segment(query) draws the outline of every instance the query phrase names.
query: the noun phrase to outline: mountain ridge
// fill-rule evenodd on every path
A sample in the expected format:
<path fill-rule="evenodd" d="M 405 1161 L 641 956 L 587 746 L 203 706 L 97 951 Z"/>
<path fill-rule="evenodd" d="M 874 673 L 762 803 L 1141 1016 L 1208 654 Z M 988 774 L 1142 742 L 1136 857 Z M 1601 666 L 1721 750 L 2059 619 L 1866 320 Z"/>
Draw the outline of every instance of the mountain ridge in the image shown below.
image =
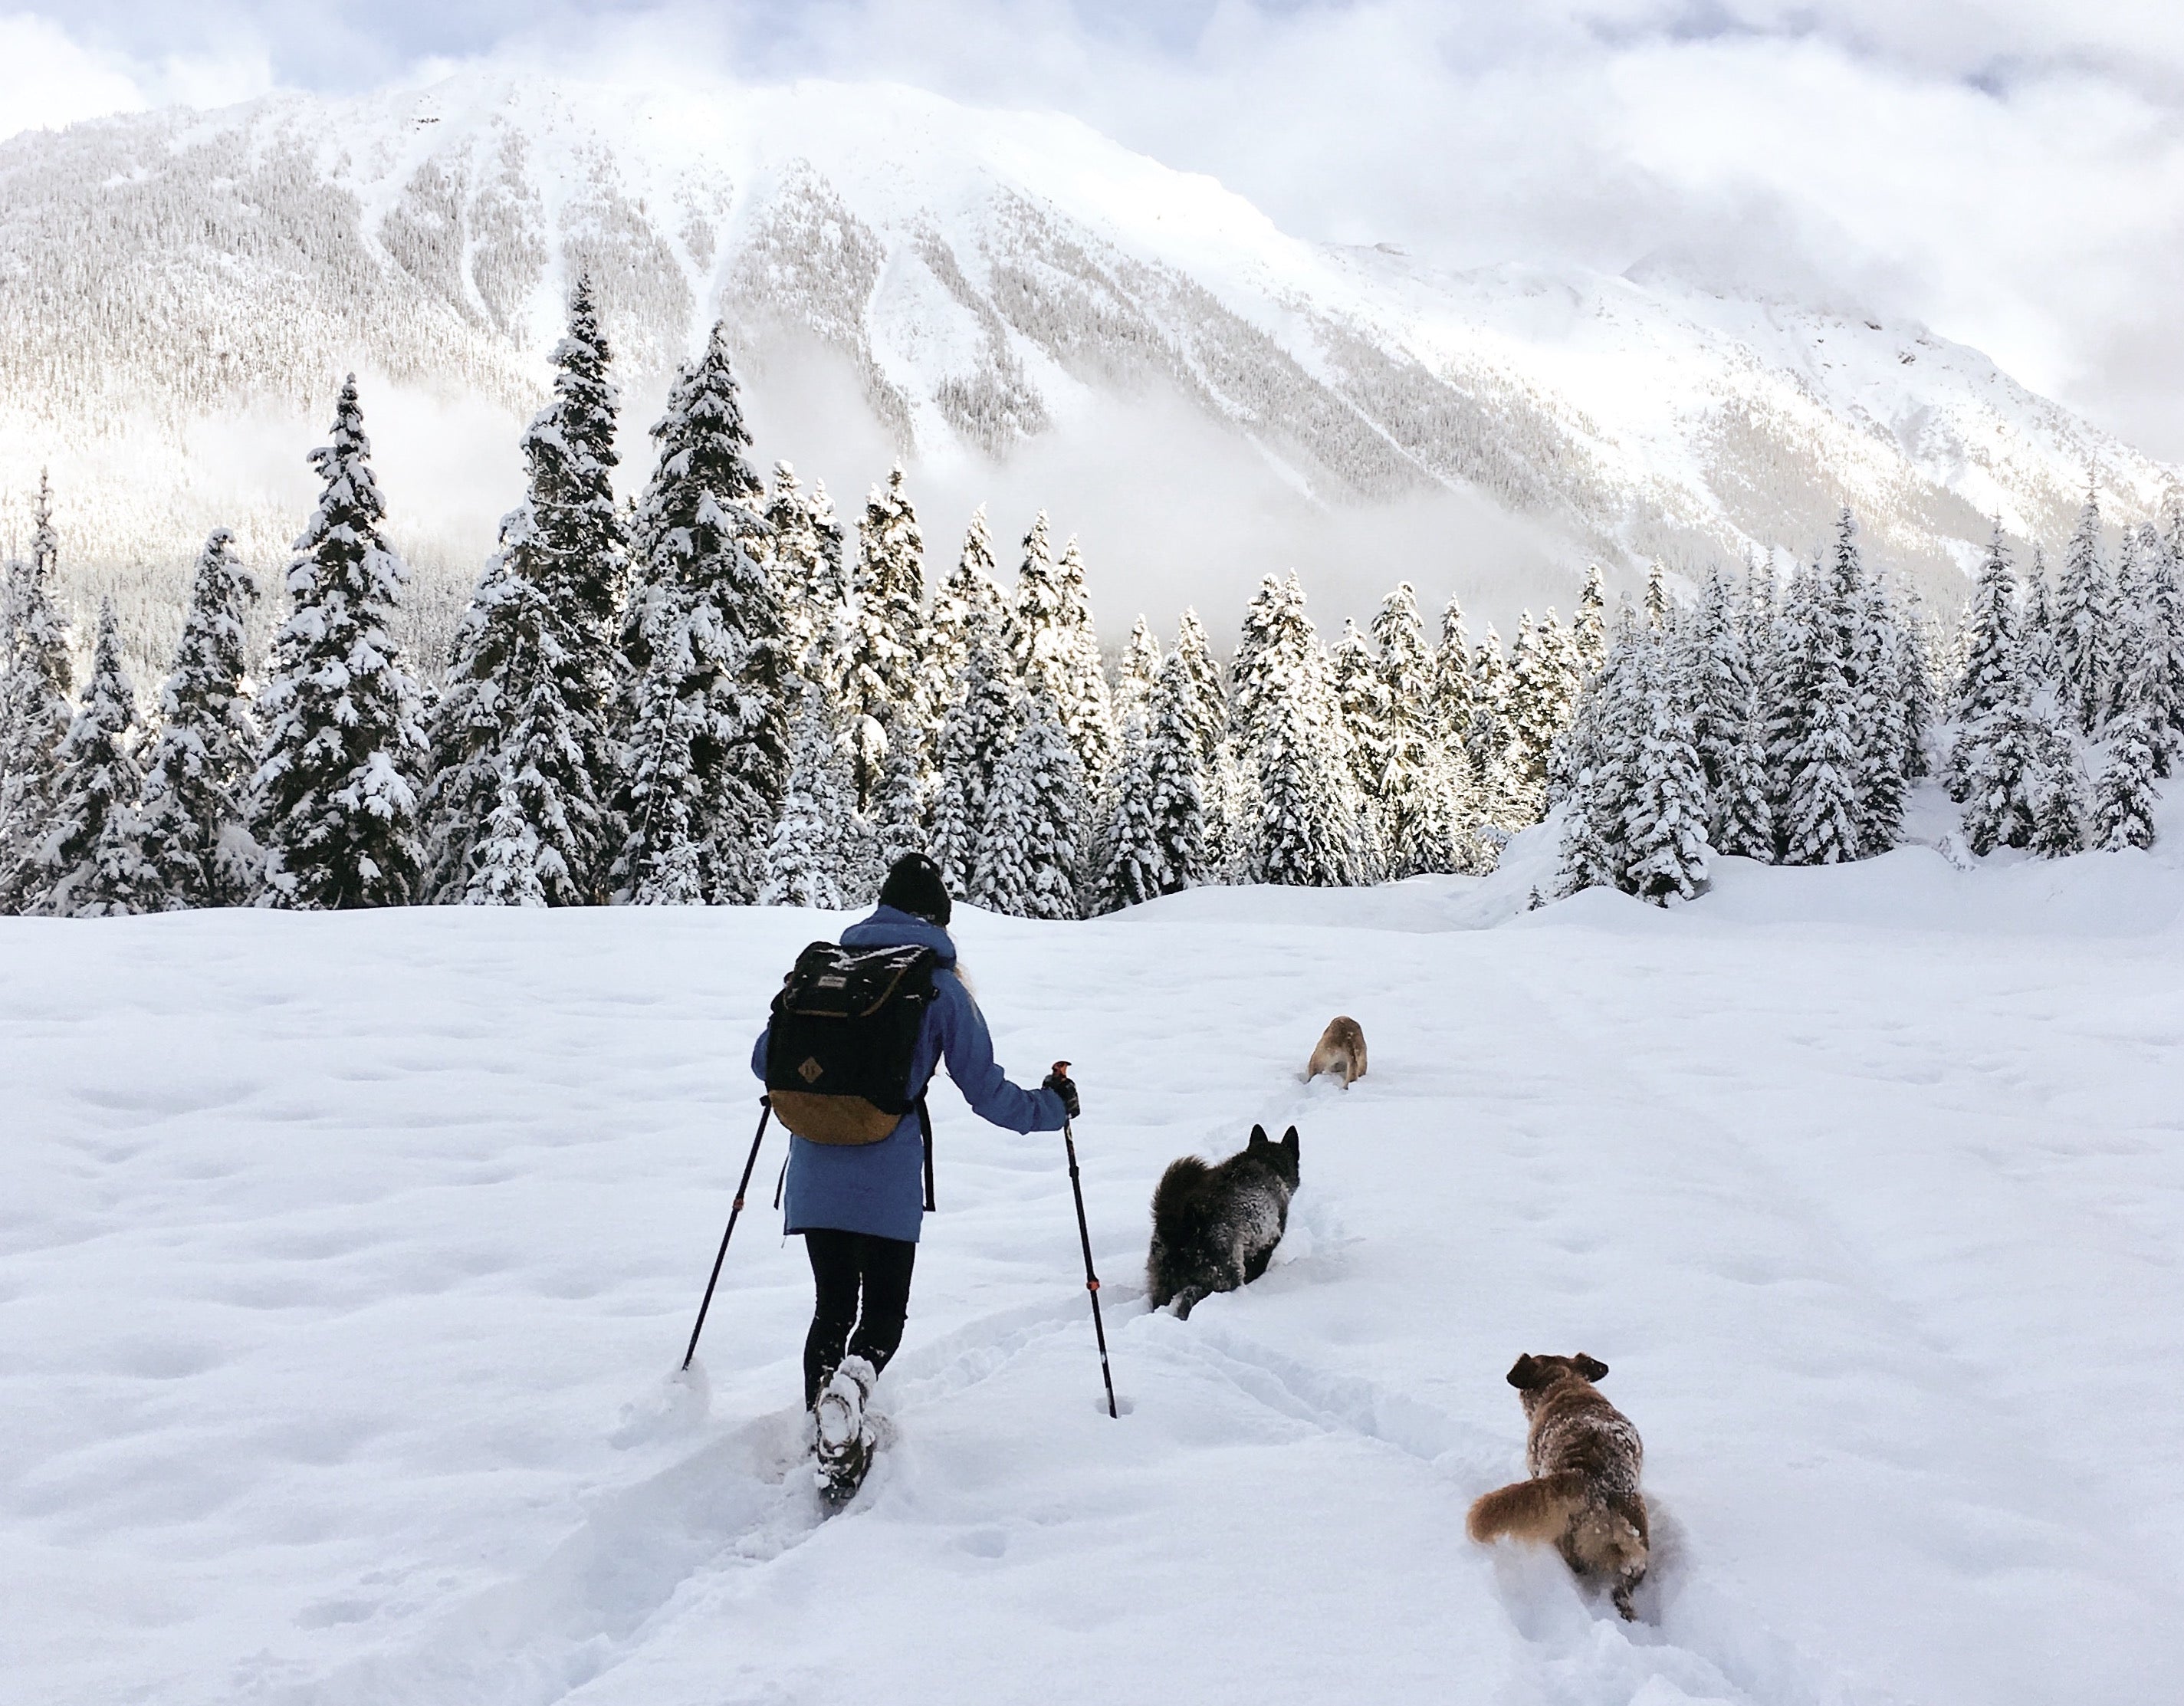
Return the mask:
<path fill-rule="evenodd" d="M 303 460 L 343 371 L 361 366 L 397 393 L 393 414 L 367 418 L 420 469 L 404 544 L 464 587 L 515 487 L 514 429 L 540 400 L 568 278 L 591 274 L 625 376 L 624 476 L 643 478 L 644 404 L 717 313 L 731 323 L 758 390 L 786 398 L 812 372 L 834 403 L 805 408 L 859 486 L 898 454 L 948 499 L 1041 477 L 1039 504 L 1129 516 L 1106 530 L 1108 555 L 1151 553 L 1142 575 L 1173 580 L 1154 534 L 1188 497 L 1128 489 L 1217 463 L 1190 549 L 1202 557 L 1233 513 L 1239 558 L 1279 549 L 1418 559 L 1423 578 L 1507 576 L 1553 594 L 1593 556 L 1630 575 L 1656 556 L 1679 570 L 1758 549 L 1809 550 L 1841 502 L 1857 509 L 1873 551 L 1934 588 L 1954 583 L 1997 517 L 2019 539 L 2060 538 L 2093 470 L 2120 519 L 2151 515 L 2171 471 L 1922 326 L 1706 290 L 1658 265 L 1617 276 L 1519 264 L 1447 273 L 1392 249 L 1309 243 L 1206 176 L 1173 171 L 1060 114 L 975 110 L 900 86 L 800 83 L 755 90 L 632 89 L 479 69 L 426 87 L 339 99 L 281 93 L 212 113 L 170 109 L 14 138 L 0 152 L 0 491 L 24 492 L 48 460 L 74 512 L 73 555 L 171 578 L 211 524 L 236 526 L 247 551 L 276 558 L 304 511 Z M 1117 432 L 1178 436 L 1165 460 L 1086 471 Z M 808 463 L 788 434 L 761 432 L 760 454 Z M 937 556 L 961 518 L 938 508 L 928 536 Z"/>

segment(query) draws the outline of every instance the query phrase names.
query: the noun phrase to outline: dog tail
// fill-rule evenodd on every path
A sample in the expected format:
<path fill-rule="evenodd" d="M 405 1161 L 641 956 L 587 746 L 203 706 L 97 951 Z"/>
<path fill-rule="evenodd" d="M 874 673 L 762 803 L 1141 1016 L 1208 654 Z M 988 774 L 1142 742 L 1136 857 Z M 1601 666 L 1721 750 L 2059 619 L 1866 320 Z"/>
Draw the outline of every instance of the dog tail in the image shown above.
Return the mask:
<path fill-rule="evenodd" d="M 1559 1539 L 1586 1502 L 1585 1482 L 1581 1474 L 1566 1471 L 1518 1482 L 1482 1496 L 1471 1505 L 1467 1519 L 1468 1532 L 1474 1542 L 1488 1542 L 1505 1536 L 1525 1541 L 1552 1542 Z"/>

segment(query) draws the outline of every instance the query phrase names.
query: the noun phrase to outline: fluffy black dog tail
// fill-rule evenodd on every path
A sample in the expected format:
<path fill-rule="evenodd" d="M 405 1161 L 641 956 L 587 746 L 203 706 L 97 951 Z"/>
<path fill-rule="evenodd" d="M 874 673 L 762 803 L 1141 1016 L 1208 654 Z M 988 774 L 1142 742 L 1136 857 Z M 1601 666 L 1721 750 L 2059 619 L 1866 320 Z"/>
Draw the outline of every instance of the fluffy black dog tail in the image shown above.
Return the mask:
<path fill-rule="evenodd" d="M 1172 1245 L 1179 1236 L 1186 1235 L 1195 1224 L 1198 1196 L 1211 1170 L 1202 1158 L 1187 1155 L 1173 1162 L 1163 1174 L 1153 1196 L 1152 1211 L 1156 1235 Z"/>

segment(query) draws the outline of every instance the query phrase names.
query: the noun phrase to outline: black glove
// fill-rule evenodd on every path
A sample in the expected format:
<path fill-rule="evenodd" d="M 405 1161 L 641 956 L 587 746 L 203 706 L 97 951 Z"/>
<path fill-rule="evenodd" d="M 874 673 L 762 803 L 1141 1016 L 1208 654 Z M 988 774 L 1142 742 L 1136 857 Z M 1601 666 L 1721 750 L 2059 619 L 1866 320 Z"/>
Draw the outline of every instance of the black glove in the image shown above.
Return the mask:
<path fill-rule="evenodd" d="M 1042 1088 L 1056 1092 L 1061 1099 L 1067 1117 L 1072 1119 L 1081 1115 L 1081 1107 L 1078 1088 L 1071 1079 L 1064 1074 L 1058 1065 L 1056 1069 L 1050 1073 L 1043 1082 Z"/>

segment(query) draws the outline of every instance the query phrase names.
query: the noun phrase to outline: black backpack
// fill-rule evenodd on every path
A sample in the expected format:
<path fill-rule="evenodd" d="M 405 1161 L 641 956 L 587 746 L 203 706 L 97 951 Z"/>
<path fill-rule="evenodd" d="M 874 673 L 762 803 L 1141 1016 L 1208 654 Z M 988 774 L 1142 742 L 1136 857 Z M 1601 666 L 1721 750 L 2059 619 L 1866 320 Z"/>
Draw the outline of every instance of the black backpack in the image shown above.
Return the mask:
<path fill-rule="evenodd" d="M 931 1206 L 931 1129 L 923 1099 L 924 1084 L 910 1082 L 915 1051 L 933 993 L 933 975 L 940 961 L 935 951 L 916 944 L 858 951 L 822 940 L 805 947 L 772 1003 L 764 1079 L 775 1115 L 796 1135 L 821 1144 L 860 1146 L 883 1141 L 912 1110 L 919 1113 L 925 1137 L 928 1205 Z"/>

